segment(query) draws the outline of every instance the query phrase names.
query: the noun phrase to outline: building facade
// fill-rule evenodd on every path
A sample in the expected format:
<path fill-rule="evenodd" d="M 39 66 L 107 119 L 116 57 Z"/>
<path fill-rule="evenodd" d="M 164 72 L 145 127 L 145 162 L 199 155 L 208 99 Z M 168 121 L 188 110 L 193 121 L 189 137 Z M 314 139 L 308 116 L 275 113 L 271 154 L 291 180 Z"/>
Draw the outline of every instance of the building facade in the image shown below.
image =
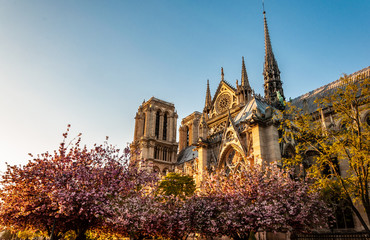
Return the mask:
<path fill-rule="evenodd" d="M 231 173 L 238 170 L 238 165 L 242 163 L 249 164 L 265 164 L 276 161 L 280 162 L 284 156 L 288 156 L 294 152 L 294 139 L 286 139 L 280 141 L 278 114 L 284 107 L 285 98 L 279 68 L 273 52 L 265 11 L 264 13 L 265 59 L 263 68 L 264 88 L 264 96 L 255 93 L 250 85 L 244 59 L 242 57 L 240 84 L 237 80 L 235 87 L 225 80 L 223 68 L 221 68 L 220 81 L 217 89 L 212 97 L 208 81 L 205 92 L 205 101 L 203 111 L 196 111 L 182 119 L 179 129 L 179 143 L 176 142 L 177 122 L 177 115 L 174 104 L 157 99 L 153 97 L 141 104 L 135 118 L 135 133 L 131 149 L 138 153 L 135 157 L 143 159 L 151 164 L 154 171 L 162 173 L 169 171 L 180 171 L 194 176 L 199 187 L 204 175 L 221 168 Z M 322 114 L 323 124 L 339 124 L 340 119 L 333 120 L 333 114 L 329 112 L 318 113 L 318 108 L 314 105 L 314 100 L 319 97 L 331 93 L 340 83 L 340 79 L 292 100 L 292 104 L 306 110 L 312 114 Z M 370 66 L 349 76 L 356 81 L 370 76 Z M 361 118 L 370 125 L 370 114 L 369 105 L 361 107 Z"/>
<path fill-rule="evenodd" d="M 177 120 L 178 116 L 175 110 L 174 104 L 152 97 L 148 101 L 144 101 L 140 106 L 136 115 L 135 120 L 134 140 L 131 146 L 131 151 L 136 153 L 131 155 L 133 160 L 140 159 L 145 159 L 155 172 L 159 172 L 164 174 L 168 171 L 173 171 L 173 167 L 176 163 L 177 157 L 178 145 L 176 138 Z"/>

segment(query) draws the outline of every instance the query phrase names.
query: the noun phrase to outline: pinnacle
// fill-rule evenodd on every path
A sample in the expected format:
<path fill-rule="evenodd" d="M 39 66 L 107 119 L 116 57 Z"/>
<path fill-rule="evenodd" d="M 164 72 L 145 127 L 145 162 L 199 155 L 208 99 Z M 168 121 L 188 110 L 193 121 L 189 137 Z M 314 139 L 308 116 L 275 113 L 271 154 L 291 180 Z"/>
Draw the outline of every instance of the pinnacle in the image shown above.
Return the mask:
<path fill-rule="evenodd" d="M 207 85 L 206 94 L 205 105 L 204 109 L 206 110 L 210 110 L 209 109 L 211 105 L 211 100 L 212 102 L 211 96 L 209 84 L 209 80 L 207 78 Z"/>
<path fill-rule="evenodd" d="M 241 86 L 245 88 L 250 88 L 250 86 L 247 73 L 244 60 L 244 57 L 242 57 L 242 66 L 241 81 Z"/>

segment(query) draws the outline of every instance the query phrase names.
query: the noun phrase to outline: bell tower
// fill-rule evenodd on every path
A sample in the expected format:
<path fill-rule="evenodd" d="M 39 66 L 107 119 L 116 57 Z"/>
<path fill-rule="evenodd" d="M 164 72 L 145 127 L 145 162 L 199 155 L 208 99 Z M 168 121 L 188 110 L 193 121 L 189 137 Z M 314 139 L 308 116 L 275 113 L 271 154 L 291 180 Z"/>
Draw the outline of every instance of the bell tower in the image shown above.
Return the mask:
<path fill-rule="evenodd" d="M 149 167 L 153 167 L 153 171 L 164 173 L 174 170 L 174 164 L 176 161 L 176 157 L 178 145 L 176 139 L 177 120 L 178 116 L 175 110 L 174 104 L 153 97 L 146 101 L 145 101 L 140 105 L 136 114 L 135 121 L 134 140 L 131 145 L 132 157 L 133 160 L 141 159 L 147 162 Z"/>

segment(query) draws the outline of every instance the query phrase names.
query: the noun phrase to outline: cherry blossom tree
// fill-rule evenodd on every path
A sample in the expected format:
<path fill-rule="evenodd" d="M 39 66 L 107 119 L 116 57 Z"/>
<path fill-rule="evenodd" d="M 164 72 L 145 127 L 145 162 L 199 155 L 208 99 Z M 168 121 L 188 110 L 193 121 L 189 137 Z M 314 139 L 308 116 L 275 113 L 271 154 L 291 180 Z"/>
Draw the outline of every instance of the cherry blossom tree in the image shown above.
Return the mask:
<path fill-rule="evenodd" d="M 116 213 L 111 217 L 107 218 L 105 227 L 112 230 L 117 236 L 128 236 L 133 239 L 142 239 L 150 237 L 159 237 L 171 239 L 184 239 L 189 232 L 187 211 L 184 206 L 185 202 L 183 198 L 173 196 L 159 195 L 156 190 L 158 186 L 152 186 L 151 190 L 145 189 L 133 193 L 129 196 L 121 196 L 117 198 L 112 203 L 112 207 Z"/>
<path fill-rule="evenodd" d="M 24 166 L 7 166 L 7 170 L 2 177 L 0 192 L 0 220 L 3 225 L 15 227 L 19 229 L 34 228 L 50 233 L 54 231 L 54 239 L 58 239 L 66 232 L 71 230 L 75 231 L 78 240 L 84 240 L 86 231 L 104 223 L 104 219 L 113 215 L 113 210 L 110 205 L 110 201 L 119 195 L 121 196 L 128 195 L 147 180 L 148 175 L 128 163 L 129 149 L 125 149 L 123 153 L 113 146 L 107 144 L 106 142 L 102 145 L 96 145 L 91 149 L 80 146 L 80 135 L 67 144 L 68 131 L 70 126 L 68 126 L 67 132 L 63 134 L 63 140 L 58 150 L 53 153 L 46 153 L 39 155 L 31 160 Z"/>
<path fill-rule="evenodd" d="M 331 214 L 325 203 L 320 198 L 318 193 L 310 191 L 309 184 L 291 179 L 290 175 L 272 165 L 263 168 L 259 166 L 251 167 L 246 166 L 239 168 L 239 171 L 232 174 L 226 175 L 222 171 L 215 175 L 211 176 L 205 181 L 201 192 L 189 198 L 183 198 L 174 196 L 158 195 L 157 185 L 152 187 L 149 191 L 138 191 L 131 195 L 117 198 L 114 204 L 115 214 L 107 220 L 107 227 L 122 236 L 129 236 L 134 239 L 142 239 L 148 237 L 159 237 L 173 239 L 185 239 L 191 234 L 200 234 L 205 237 L 228 236 L 234 239 L 248 239 L 253 232 L 262 231 L 303 231 L 313 228 L 327 227 L 327 219 Z"/>
<path fill-rule="evenodd" d="M 233 237 L 235 239 L 248 239 L 251 232 L 264 231 L 303 231 L 314 228 L 327 227 L 327 220 L 331 213 L 329 209 L 316 192 L 311 192 L 308 183 L 294 180 L 290 178 L 288 174 L 273 165 L 262 168 L 261 166 L 250 167 L 246 166 L 239 168 L 239 171 L 229 175 L 225 175 L 222 171 L 211 177 L 205 182 L 203 192 L 189 201 L 186 208 L 190 212 L 186 215 L 191 216 L 190 222 L 193 227 L 192 231 L 200 233 L 207 236 L 220 236 L 225 235 Z"/>

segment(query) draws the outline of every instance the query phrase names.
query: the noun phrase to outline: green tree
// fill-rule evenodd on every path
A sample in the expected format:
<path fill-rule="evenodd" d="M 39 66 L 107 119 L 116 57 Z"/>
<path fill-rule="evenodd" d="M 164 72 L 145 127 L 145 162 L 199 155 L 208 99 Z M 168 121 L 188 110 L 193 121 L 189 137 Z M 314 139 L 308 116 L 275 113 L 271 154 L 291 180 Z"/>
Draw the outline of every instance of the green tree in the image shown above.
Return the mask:
<path fill-rule="evenodd" d="M 179 173 L 175 173 L 171 172 L 165 176 L 163 180 L 160 181 L 158 188 L 158 193 L 166 196 L 170 196 L 179 197 L 182 199 L 192 196 L 195 191 L 196 187 L 193 177 L 187 175 L 183 175 Z"/>
<path fill-rule="evenodd" d="M 334 92 L 314 101 L 318 107 L 318 111 L 311 113 L 306 110 L 300 109 L 288 103 L 287 109 L 284 111 L 282 123 L 280 129 L 283 133 L 281 141 L 294 137 L 295 145 L 295 154 L 283 160 L 286 165 L 298 165 L 305 166 L 309 176 L 316 180 L 316 185 L 326 189 L 338 192 L 343 199 L 348 202 L 351 208 L 362 224 L 366 231 L 370 231 L 360 213 L 363 207 L 366 216 L 370 223 L 370 203 L 369 188 L 370 154 L 369 123 L 361 117 L 361 112 L 366 112 L 368 108 L 370 100 L 369 92 L 370 82 L 369 76 L 361 79 L 353 80 L 347 76 L 341 77 L 341 84 Z M 309 160 L 307 154 L 308 150 L 315 155 Z M 326 121 L 331 118 L 333 121 Z M 362 204 L 356 204 L 357 201 Z"/>

